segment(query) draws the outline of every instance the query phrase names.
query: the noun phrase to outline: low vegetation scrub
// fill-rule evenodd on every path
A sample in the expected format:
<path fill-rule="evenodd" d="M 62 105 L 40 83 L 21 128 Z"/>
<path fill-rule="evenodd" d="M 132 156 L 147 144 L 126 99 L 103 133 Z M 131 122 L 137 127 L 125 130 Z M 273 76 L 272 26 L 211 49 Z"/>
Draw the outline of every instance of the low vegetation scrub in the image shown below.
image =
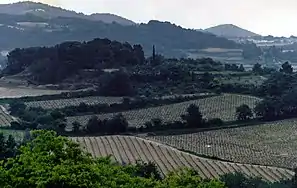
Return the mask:
<path fill-rule="evenodd" d="M 236 108 L 236 114 L 237 120 L 241 121 L 245 121 L 251 119 L 253 117 L 253 113 L 249 106 L 245 104 L 242 105 Z"/>

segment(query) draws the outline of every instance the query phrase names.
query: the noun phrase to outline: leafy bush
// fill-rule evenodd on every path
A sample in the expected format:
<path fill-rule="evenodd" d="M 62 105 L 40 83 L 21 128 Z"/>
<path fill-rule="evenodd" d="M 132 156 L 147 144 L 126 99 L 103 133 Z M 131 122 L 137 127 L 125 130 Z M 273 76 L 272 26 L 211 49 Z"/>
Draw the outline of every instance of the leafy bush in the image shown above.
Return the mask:
<path fill-rule="evenodd" d="M 9 109 L 11 114 L 13 115 L 17 115 L 16 116 L 20 114 L 26 109 L 26 105 L 22 102 L 15 100 L 13 100 L 9 105 Z"/>
<path fill-rule="evenodd" d="M 236 108 L 236 114 L 237 120 L 243 120 L 241 121 L 247 120 L 253 117 L 253 115 L 252 111 L 248 105 L 244 104 Z"/>
<path fill-rule="evenodd" d="M 199 107 L 194 104 L 191 104 L 187 109 L 187 114 L 182 116 L 182 119 L 186 121 L 188 127 L 191 128 L 198 128 L 202 126 L 203 122 L 203 118 L 201 112 L 199 111 Z"/>
<path fill-rule="evenodd" d="M 9 158 L 15 156 L 15 155 L 17 152 L 17 148 L 18 144 L 17 143 L 12 135 L 9 135 L 7 139 L 2 132 L 1 134 L 0 132 L 0 163 L 1 165 L 1 160 Z"/>
<path fill-rule="evenodd" d="M 165 179 L 161 178 L 159 173 L 153 163 L 148 163 L 132 165 L 123 165 L 112 163 L 110 158 L 95 158 L 81 150 L 78 144 L 73 142 L 69 139 L 64 137 L 58 136 L 54 132 L 40 131 L 34 131 L 32 134 L 32 140 L 21 146 L 19 155 L 12 158 L 7 161 L 0 161 L 4 165 L 0 165 L 0 187 L 53 187 L 57 188 L 68 187 L 96 188 L 103 187 L 108 187 L 113 188 L 122 187 L 133 188 L 131 187 L 148 188 L 173 188 L 190 187 L 226 188 L 223 182 L 216 180 L 205 180 L 201 178 L 194 171 L 186 170 L 169 174 Z"/>

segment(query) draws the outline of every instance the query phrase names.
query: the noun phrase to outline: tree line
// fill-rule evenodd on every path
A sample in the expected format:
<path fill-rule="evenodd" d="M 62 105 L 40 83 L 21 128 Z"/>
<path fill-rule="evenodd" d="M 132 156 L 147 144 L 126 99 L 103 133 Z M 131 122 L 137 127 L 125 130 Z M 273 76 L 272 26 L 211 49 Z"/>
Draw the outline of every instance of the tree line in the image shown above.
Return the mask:
<path fill-rule="evenodd" d="M 124 116 L 120 113 L 114 113 L 113 117 L 105 119 L 100 119 L 100 116 L 91 116 L 86 125 L 83 125 L 78 122 L 72 122 L 72 133 L 75 135 L 80 134 L 117 134 L 129 132 L 142 132 L 175 129 L 204 128 L 224 125 L 224 123 L 221 119 L 217 118 L 206 120 L 203 117 L 197 105 L 191 104 L 188 108 L 185 114 L 181 116 L 182 121 L 167 122 L 163 122 L 162 119 L 155 118 L 141 126 L 137 125 L 130 127 Z M 28 107 L 23 103 L 16 101 L 10 103 L 10 114 L 19 118 L 19 122 L 13 121 L 10 128 L 18 130 L 35 129 L 54 130 L 61 134 L 66 134 L 65 129 L 67 126 L 66 115 L 63 110 L 56 109 L 52 110 L 46 110 L 42 108 L 36 108 Z M 147 106 L 151 100 L 145 101 L 141 100 L 135 102 L 136 107 L 142 104 Z M 124 100 L 122 105 L 130 107 L 129 104 L 129 100 Z M 82 110 L 89 107 L 85 105 L 79 105 L 78 109 Z M 163 100 L 171 102 L 172 99 L 165 99 Z M 155 103 L 159 106 L 161 104 Z"/>
<path fill-rule="evenodd" d="M 208 71 L 222 71 L 245 72 L 243 65 L 230 64 L 223 64 L 212 59 L 208 58 L 197 59 L 185 58 L 178 59 L 174 58 L 167 59 L 158 53 L 154 44 L 153 49 L 152 56 L 145 58 L 143 49 L 141 45 L 131 45 L 127 42 L 123 43 L 106 39 L 97 39 L 87 42 L 65 42 L 52 47 L 36 47 L 32 48 L 16 49 L 10 52 L 8 56 L 8 65 L 2 73 L 2 76 L 16 74 L 24 71 L 28 77 L 28 84 L 59 84 L 61 89 L 70 89 L 62 85 L 74 86 L 77 88 L 91 86 L 96 88 L 97 95 L 114 96 L 121 96 L 150 95 L 176 93 L 195 93 L 205 91 L 210 91 L 244 93 L 247 94 L 251 93 L 255 86 L 250 84 L 222 83 L 218 83 Z M 269 71 L 255 65 L 254 73 Z M 119 70 L 110 73 L 103 71 L 110 68 L 115 68 Z M 202 75 L 196 74 L 196 71 L 202 71 L 207 73 Z M 247 72 L 246 74 L 252 74 Z"/>
<path fill-rule="evenodd" d="M 132 45 L 106 39 L 95 39 L 88 42 L 67 42 L 51 47 L 36 47 L 32 48 L 16 49 L 10 52 L 8 56 L 8 65 L 2 72 L 2 76 L 18 74 L 22 72 L 26 72 L 28 84 L 38 85 L 41 84 L 58 84 L 60 89 L 68 89 L 70 86 L 78 89 L 91 86 L 96 88 L 96 95 L 115 96 L 127 96 L 149 94 L 154 94 L 155 90 L 158 94 L 165 94 L 171 90 L 178 90 L 178 93 L 196 93 L 206 89 L 212 89 L 212 87 L 203 83 L 212 81 L 204 80 L 194 73 L 196 71 L 233 71 L 244 72 L 243 66 L 231 65 L 224 65 L 209 58 L 197 59 L 188 59 L 184 58 L 178 59 L 167 59 L 160 55 L 154 49 L 151 57 L 145 59 L 142 46 L 138 45 Z M 118 70 L 110 73 L 104 71 L 111 68 Z M 67 84 L 69 87 L 63 88 Z M 165 83 L 167 87 L 163 87 Z"/>
<path fill-rule="evenodd" d="M 123 111 L 140 108 L 156 106 L 167 104 L 181 100 L 191 100 L 193 97 L 186 97 L 184 98 L 160 99 L 152 99 L 148 100 L 142 99 L 131 100 L 128 98 L 124 98 L 122 104 L 111 104 L 110 106 L 101 104 L 95 105 L 87 105 L 83 103 L 78 106 L 72 107 L 67 107 L 60 109 L 46 110 L 42 108 L 28 107 L 23 103 L 16 101 L 10 103 L 10 114 L 18 117 L 21 121 L 11 123 L 11 128 L 19 130 L 34 129 L 54 130 L 62 134 L 66 134 L 65 129 L 67 126 L 66 116 L 77 115 L 88 112 L 91 112 L 98 115 L 91 116 L 86 124 L 81 124 L 76 121 L 72 123 L 72 134 L 77 135 L 83 135 L 98 134 L 102 135 L 107 134 L 116 134 L 142 132 L 161 131 L 173 129 L 213 128 L 217 127 L 221 127 L 225 125 L 243 121 L 247 121 L 255 118 L 266 120 L 274 120 L 281 117 L 271 114 L 270 109 L 262 105 L 267 103 L 265 99 L 260 102 L 252 110 L 248 105 L 244 104 L 237 107 L 234 115 L 238 121 L 230 122 L 225 122 L 219 118 L 204 119 L 198 105 L 190 104 L 185 113 L 179 118 L 182 120 L 170 121 L 164 122 L 162 119 L 154 118 L 146 122 L 142 125 L 129 125 L 128 122 L 120 112 Z M 106 112 L 114 113 L 112 117 L 104 119 L 100 119 L 100 113 L 108 113 Z M 285 117 L 290 117 L 287 111 Z M 267 115 L 271 115 L 273 117 L 267 117 Z M 275 101 L 273 105 L 277 104 Z"/>
<path fill-rule="evenodd" d="M 22 49 L 18 48 L 12 51 L 8 55 L 8 64 L 6 68 L 3 72 L 4 75 L 8 74 L 9 75 L 19 73 L 27 69 L 29 69 L 31 73 L 31 80 L 40 83 L 56 83 L 74 74 L 79 70 L 84 69 L 96 69 L 100 70 L 104 68 L 116 67 L 132 65 L 144 63 L 144 53 L 141 45 L 134 45 L 132 46 L 128 43 L 122 43 L 105 39 L 98 39 L 98 38 L 88 42 L 65 42 L 52 47 L 40 47 L 24 48 Z"/>
<path fill-rule="evenodd" d="M 166 122 L 159 118 L 154 118 L 146 122 L 142 125 L 129 125 L 127 121 L 124 116 L 120 113 L 107 120 L 107 119 L 101 120 L 100 116 L 92 116 L 84 126 L 78 122 L 73 122 L 72 124 L 73 130 L 75 134 L 98 134 L 102 135 L 106 134 L 133 133 L 138 133 L 159 131 L 179 129 L 185 129 L 217 127 L 223 126 L 225 123 L 220 118 L 204 119 L 202 114 L 200 111 L 198 106 L 194 104 L 190 104 L 185 113 L 185 114 L 181 115 L 181 120 L 171 121 Z M 118 122 L 113 124 L 116 126 L 110 126 L 108 122 Z"/>
<path fill-rule="evenodd" d="M 251 118 L 256 117 L 261 120 L 268 121 L 284 119 L 289 118 L 295 118 L 297 113 L 297 103 L 296 99 L 297 93 L 297 74 L 293 72 L 292 66 L 288 62 L 284 62 L 279 71 L 274 70 L 263 84 L 254 88 L 251 92 L 254 95 L 262 98 L 262 100 L 256 104 L 255 109 L 250 109 L 248 106 L 244 105 L 237 108 L 237 116 L 239 120 L 246 120 Z M 253 71 L 257 73 L 262 74 L 264 70 L 259 63 L 254 65 Z"/>
<path fill-rule="evenodd" d="M 258 103 L 255 108 L 255 112 L 257 116 L 265 120 L 272 120 L 289 118 L 296 117 L 297 101 L 296 103 L 297 86 L 296 88 L 297 78 L 297 74 L 293 72 L 292 66 L 287 62 L 285 62 L 279 71 L 272 74 L 270 76 L 259 88 L 257 88 L 256 92 L 258 96 L 263 97 L 263 100 Z"/>
<path fill-rule="evenodd" d="M 192 96 L 175 96 L 166 98 L 158 97 L 150 98 L 152 97 L 139 97 L 133 98 L 125 97 L 123 98 L 121 103 L 115 103 L 109 104 L 105 103 L 95 104 L 89 104 L 83 103 L 83 102 L 78 105 L 74 106 L 68 106 L 61 108 L 58 109 L 59 111 L 67 116 L 74 116 L 92 113 L 92 114 L 115 113 L 131 110 L 154 107 L 165 105 L 168 105 L 176 103 L 180 103 L 188 101 L 201 99 L 211 97 L 217 96 L 219 94 L 211 94 L 201 95 L 197 94 L 197 95 L 193 94 Z"/>
<path fill-rule="evenodd" d="M 0 161 L 3 160 L 7 160 L 9 158 L 14 157 L 17 153 L 17 149 L 20 143 L 17 142 L 12 135 L 10 135 L 7 137 L 2 133 L 0 133 Z"/>

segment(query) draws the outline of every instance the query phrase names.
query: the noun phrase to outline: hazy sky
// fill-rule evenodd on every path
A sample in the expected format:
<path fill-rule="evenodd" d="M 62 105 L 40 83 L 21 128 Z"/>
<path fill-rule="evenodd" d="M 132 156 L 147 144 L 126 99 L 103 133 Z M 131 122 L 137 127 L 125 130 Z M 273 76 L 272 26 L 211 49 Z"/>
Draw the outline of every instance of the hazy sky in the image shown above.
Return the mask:
<path fill-rule="evenodd" d="M 38 2 L 43 2 L 54 5 L 60 6 L 64 8 L 86 13 L 113 13 L 127 18 L 137 22 L 147 22 L 150 20 L 155 19 L 172 22 L 187 28 L 205 28 L 220 24 L 234 24 L 260 34 L 266 35 L 270 34 L 280 36 L 284 36 L 297 35 L 297 0 L 44 0 Z M 17 2 L 17 0 L 0 0 L 0 3 L 8 3 Z"/>

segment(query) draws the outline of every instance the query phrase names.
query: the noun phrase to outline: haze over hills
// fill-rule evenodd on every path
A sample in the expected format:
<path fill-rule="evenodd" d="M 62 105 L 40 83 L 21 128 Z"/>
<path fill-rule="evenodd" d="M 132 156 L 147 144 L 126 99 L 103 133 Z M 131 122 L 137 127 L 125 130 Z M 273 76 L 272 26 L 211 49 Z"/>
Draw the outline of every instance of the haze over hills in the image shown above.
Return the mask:
<path fill-rule="evenodd" d="M 74 11 L 66 10 L 59 7 L 56 7 L 45 4 L 27 1 L 23 2 L 22 2 L 10 4 L 0 4 L 0 13 L 14 15 L 19 15 L 32 14 L 40 17 L 47 18 L 65 17 L 78 18 L 96 21 L 102 21 L 106 23 L 110 23 L 115 22 L 124 25 L 132 25 L 136 24 L 132 21 L 122 17 L 113 14 L 105 13 L 99 13 L 88 15 L 86 15 L 82 13 L 78 13 Z"/>
<path fill-rule="evenodd" d="M 86 15 L 39 3 L 25 2 L 5 5 L 0 5 L 0 35 L 5 37 L 0 37 L 0 51 L 11 50 L 15 48 L 20 48 L 36 46 L 51 46 L 66 41 L 82 41 L 91 40 L 95 38 L 106 38 L 123 42 L 128 42 L 132 44 L 141 44 L 147 54 L 151 54 L 152 46 L 155 45 L 158 52 L 167 56 L 171 56 L 179 57 L 185 55 L 188 50 L 196 49 L 215 48 L 239 48 L 240 45 L 223 37 L 219 37 L 209 33 L 200 32 L 193 30 L 184 28 L 168 22 L 152 21 L 146 24 L 123 24 L 123 20 L 119 17 L 115 17 L 109 14 L 100 14 Z"/>
<path fill-rule="evenodd" d="M 235 25 L 231 24 L 224 24 L 220 25 L 205 29 L 204 31 L 214 34 L 218 36 L 220 36 L 228 38 L 242 38 L 253 37 L 260 36 L 260 35 L 247 30 L 239 27 Z"/>

